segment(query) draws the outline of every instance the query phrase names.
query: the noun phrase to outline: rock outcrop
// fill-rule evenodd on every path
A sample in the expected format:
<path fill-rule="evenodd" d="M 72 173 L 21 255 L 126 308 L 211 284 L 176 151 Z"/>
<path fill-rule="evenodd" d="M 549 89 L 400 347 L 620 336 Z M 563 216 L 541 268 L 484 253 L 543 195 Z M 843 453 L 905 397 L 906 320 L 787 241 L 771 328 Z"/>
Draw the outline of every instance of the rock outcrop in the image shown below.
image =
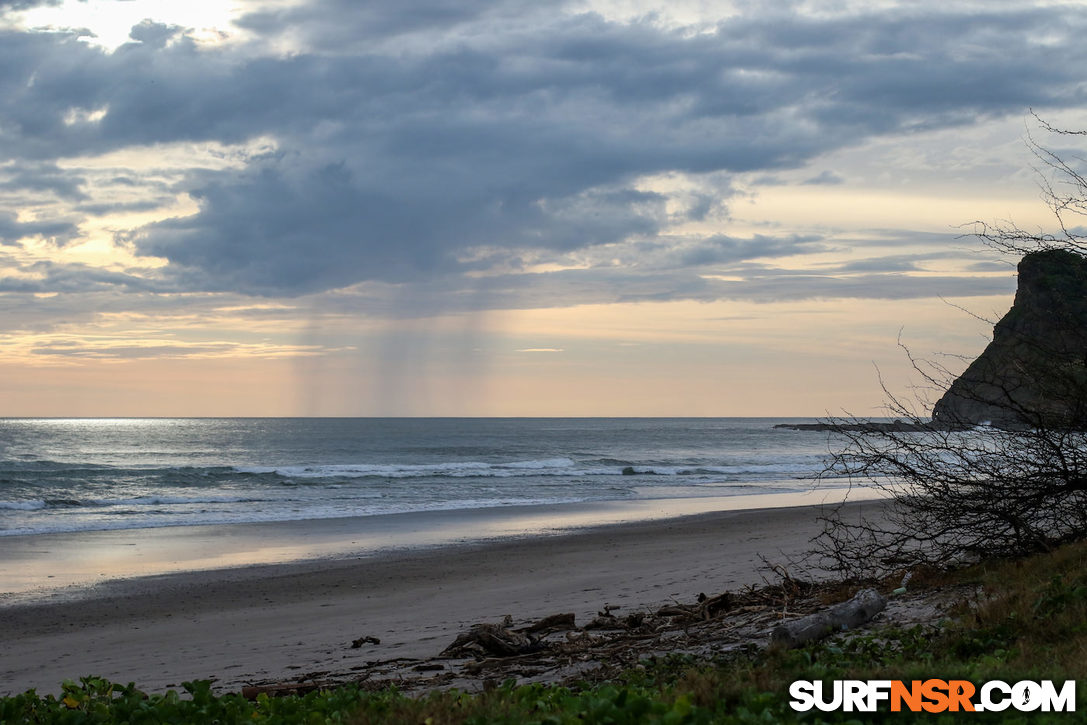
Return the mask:
<path fill-rule="evenodd" d="M 1027 254 L 1018 265 L 1018 287 L 1012 308 L 995 326 L 992 341 L 983 352 L 950 387 L 933 408 L 933 424 L 954 427 L 988 424 L 1004 428 L 1038 427 L 1087 428 L 1087 258 L 1065 250 L 1046 250 Z"/>

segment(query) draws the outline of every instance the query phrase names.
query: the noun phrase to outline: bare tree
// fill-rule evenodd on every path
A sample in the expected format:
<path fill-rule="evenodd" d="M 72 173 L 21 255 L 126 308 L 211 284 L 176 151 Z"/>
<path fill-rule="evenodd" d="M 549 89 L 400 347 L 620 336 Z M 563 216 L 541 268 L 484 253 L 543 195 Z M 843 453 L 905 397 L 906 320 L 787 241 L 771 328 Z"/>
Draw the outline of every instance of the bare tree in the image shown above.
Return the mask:
<path fill-rule="evenodd" d="M 1041 165 L 1043 195 L 1057 218 L 1057 234 L 1030 233 L 1013 226 L 979 226 L 976 233 L 986 245 L 1023 258 L 1019 265 L 1020 284 L 1012 310 L 994 327 L 994 337 L 987 350 L 958 377 L 939 362 L 916 359 L 906 351 L 921 383 L 909 401 L 885 391 L 887 414 L 899 420 L 894 425 L 848 417 L 829 421 L 842 442 L 828 461 L 827 474 L 882 489 L 889 499 L 881 515 L 867 519 L 848 518 L 843 507 L 828 517 L 818 545 L 828 567 L 846 576 L 879 575 L 920 563 L 949 566 L 975 556 L 1017 555 L 1051 548 L 1063 542 L 1087 538 L 1087 237 L 1078 217 L 1087 216 L 1087 162 L 1077 155 L 1052 151 L 1029 138 L 1028 144 Z M 1054 128 L 1038 119 L 1043 129 L 1063 139 L 1087 134 Z"/>
<path fill-rule="evenodd" d="M 988 224 L 980 221 L 974 222 L 974 235 L 987 245 L 999 251 L 1018 256 L 1034 251 L 1053 249 L 1068 250 L 1082 255 L 1087 254 L 1087 230 L 1082 226 L 1087 220 L 1087 159 L 1075 152 L 1060 152 L 1039 143 L 1029 131 L 1025 141 L 1036 160 L 1035 170 L 1044 201 L 1054 214 L 1057 231 L 1053 233 L 1026 231 L 1013 224 Z M 1066 129 L 1053 126 L 1032 112 L 1032 117 L 1042 131 L 1057 139 L 1070 139 L 1087 136 L 1087 131 Z"/>

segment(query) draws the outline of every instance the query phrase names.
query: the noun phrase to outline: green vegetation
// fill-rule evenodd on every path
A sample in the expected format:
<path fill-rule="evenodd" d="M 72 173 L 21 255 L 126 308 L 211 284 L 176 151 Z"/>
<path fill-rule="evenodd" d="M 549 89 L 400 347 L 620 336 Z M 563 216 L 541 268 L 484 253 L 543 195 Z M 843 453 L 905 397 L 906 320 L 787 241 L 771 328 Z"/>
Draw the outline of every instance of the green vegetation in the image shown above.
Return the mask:
<path fill-rule="evenodd" d="M 146 695 L 131 685 L 121 686 L 93 677 L 64 685 L 61 696 L 26 694 L 0 699 L 0 723 L 433 723 L 593 723 L 960 722 L 1071 722 L 1087 720 L 1087 544 L 1080 543 L 1026 559 L 988 563 L 938 578 L 938 584 L 958 586 L 972 593 L 956 612 L 958 618 L 938 629 L 887 630 L 832 641 L 789 652 L 742 651 L 711 661 L 676 656 L 648 662 L 611 682 L 572 688 L 508 683 L 484 693 L 440 692 L 414 698 L 391 689 L 372 693 L 355 686 L 297 696 L 246 700 L 238 695 L 215 695 L 207 682 L 185 683 L 185 692 Z M 931 677 L 965 679 L 978 683 L 989 680 L 1078 679 L 1077 714 L 1005 713 L 930 714 L 890 713 L 794 713 L 788 705 L 790 683 L 798 679 L 927 679 Z"/>

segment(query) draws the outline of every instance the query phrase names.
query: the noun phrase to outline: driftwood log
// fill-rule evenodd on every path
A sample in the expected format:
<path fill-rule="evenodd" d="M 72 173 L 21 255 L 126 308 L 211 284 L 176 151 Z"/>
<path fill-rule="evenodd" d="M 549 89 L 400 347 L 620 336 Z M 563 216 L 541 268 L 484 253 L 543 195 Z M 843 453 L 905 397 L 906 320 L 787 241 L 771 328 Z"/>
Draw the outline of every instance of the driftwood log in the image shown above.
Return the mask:
<path fill-rule="evenodd" d="M 460 634 L 439 656 L 445 657 L 453 657 L 469 655 L 479 658 L 490 657 L 512 657 L 539 652 L 546 648 L 539 640 L 551 632 L 575 629 L 575 616 L 572 612 L 549 616 L 520 629 L 512 629 L 512 619 L 508 614 L 502 623 L 483 623 L 474 625 L 466 632 Z"/>
<path fill-rule="evenodd" d="M 833 606 L 826 610 L 809 615 L 780 625 L 774 629 L 771 635 L 771 644 L 778 647 L 795 648 L 808 642 L 824 638 L 837 631 L 854 628 L 867 622 L 886 607 L 886 598 L 872 589 L 864 589 L 847 601 Z"/>
<path fill-rule="evenodd" d="M 452 644 L 442 651 L 440 656 L 451 657 L 463 655 L 509 657 L 527 653 L 538 649 L 536 642 L 525 634 L 513 631 L 499 624 L 482 623 L 471 626 L 470 630 L 459 635 Z"/>

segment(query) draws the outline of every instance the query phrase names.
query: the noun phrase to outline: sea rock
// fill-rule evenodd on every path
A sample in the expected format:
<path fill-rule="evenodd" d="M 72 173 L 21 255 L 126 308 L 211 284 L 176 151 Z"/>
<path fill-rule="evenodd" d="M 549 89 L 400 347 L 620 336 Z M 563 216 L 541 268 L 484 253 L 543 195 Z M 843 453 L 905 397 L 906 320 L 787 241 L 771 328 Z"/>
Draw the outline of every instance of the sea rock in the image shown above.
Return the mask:
<path fill-rule="evenodd" d="M 926 423 L 909 422 L 896 419 L 889 422 L 860 421 L 844 422 L 796 423 L 777 424 L 772 427 L 776 429 L 781 429 L 799 431 L 831 432 L 864 432 L 868 433 L 891 432 L 919 432 L 932 430 L 933 426 Z"/>
<path fill-rule="evenodd" d="M 949 388 L 933 408 L 933 424 L 942 427 L 985 425 L 1010 429 L 1039 426 L 1087 429 L 1087 258 L 1072 252 L 1054 249 L 1026 254 L 1018 265 L 1018 287 L 1012 308 L 995 326 L 992 341 L 983 352 Z"/>

